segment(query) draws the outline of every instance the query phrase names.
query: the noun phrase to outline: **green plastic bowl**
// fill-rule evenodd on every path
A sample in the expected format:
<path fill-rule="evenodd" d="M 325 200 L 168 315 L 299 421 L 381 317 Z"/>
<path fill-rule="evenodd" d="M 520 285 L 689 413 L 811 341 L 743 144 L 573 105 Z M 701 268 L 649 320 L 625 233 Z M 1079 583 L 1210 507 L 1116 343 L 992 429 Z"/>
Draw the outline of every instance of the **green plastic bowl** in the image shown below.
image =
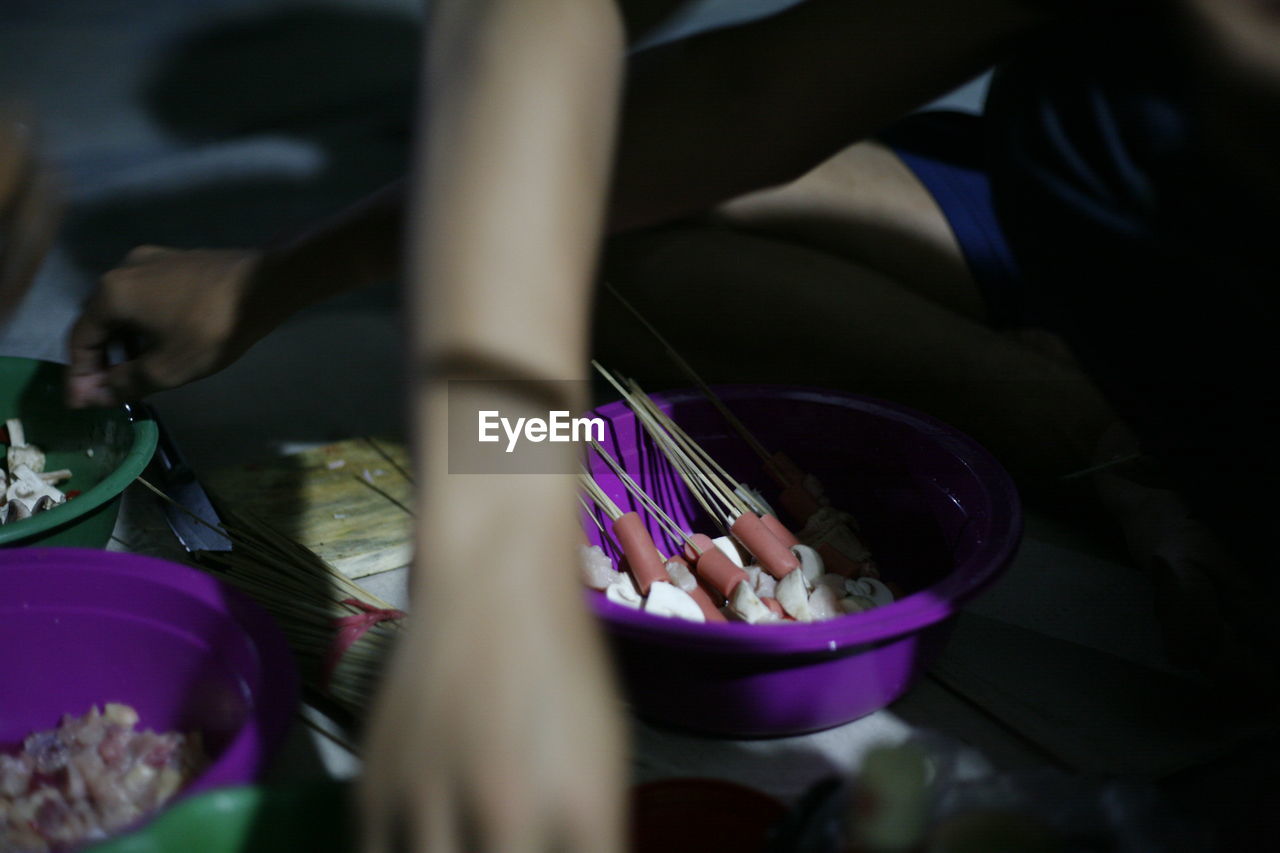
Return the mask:
<path fill-rule="evenodd" d="M 46 451 L 49 469 L 69 468 L 74 476 L 60 487 L 63 491 L 78 490 L 80 494 L 61 505 L 26 519 L 0 526 L 0 547 L 63 546 L 102 548 L 108 543 L 117 518 L 122 491 L 140 475 L 154 455 L 158 433 L 154 421 L 132 417 L 126 408 L 70 410 L 63 404 L 64 365 L 18 357 L 0 357 L 0 423 L 15 416 L 22 420 L 28 441 Z"/>
<path fill-rule="evenodd" d="M 347 853 L 353 849 L 351 823 L 348 814 L 348 786 L 333 781 L 274 787 L 249 786 L 220 789 L 178 802 L 136 832 L 89 847 L 84 853 L 282 853 L 289 850 L 310 853 Z"/>

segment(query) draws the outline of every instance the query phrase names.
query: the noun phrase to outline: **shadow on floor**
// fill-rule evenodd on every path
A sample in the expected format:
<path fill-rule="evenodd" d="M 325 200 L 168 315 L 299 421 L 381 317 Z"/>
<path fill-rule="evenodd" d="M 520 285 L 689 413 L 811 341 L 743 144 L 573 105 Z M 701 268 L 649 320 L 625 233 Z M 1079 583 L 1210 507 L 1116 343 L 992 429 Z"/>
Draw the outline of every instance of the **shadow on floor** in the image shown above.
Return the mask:
<path fill-rule="evenodd" d="M 385 12 L 301 8 L 226 21 L 190 34 L 157 59 L 139 94 L 152 116 L 178 139 L 195 146 L 138 169 L 126 188 L 75 206 L 67 219 L 66 242 L 77 265 L 96 275 L 116 264 L 134 246 L 145 243 L 183 247 L 223 247 L 261 244 L 331 214 L 405 172 L 420 23 L 413 17 Z"/>

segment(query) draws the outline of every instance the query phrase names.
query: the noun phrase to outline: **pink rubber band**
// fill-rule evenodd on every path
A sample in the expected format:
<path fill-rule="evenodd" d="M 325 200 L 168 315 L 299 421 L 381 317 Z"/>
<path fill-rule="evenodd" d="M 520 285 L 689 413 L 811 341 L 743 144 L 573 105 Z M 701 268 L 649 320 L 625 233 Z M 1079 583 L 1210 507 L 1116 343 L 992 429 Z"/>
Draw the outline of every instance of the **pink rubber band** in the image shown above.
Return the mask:
<path fill-rule="evenodd" d="M 321 684 L 321 689 L 328 690 L 334 672 L 347 650 L 371 628 L 384 621 L 403 619 L 407 615 L 399 609 L 380 609 L 354 598 L 347 598 L 341 603 L 357 607 L 363 612 L 336 618 L 333 625 L 338 629 L 324 663 Z"/>

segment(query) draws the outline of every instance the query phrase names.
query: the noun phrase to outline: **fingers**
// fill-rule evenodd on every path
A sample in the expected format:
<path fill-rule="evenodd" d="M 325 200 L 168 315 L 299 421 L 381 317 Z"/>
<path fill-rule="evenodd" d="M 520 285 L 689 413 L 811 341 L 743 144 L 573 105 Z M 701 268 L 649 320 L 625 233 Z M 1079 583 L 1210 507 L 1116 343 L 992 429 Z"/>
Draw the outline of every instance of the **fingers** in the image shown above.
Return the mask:
<path fill-rule="evenodd" d="M 418 811 L 411 822 L 418 839 L 422 839 L 417 849 L 427 853 L 438 850 L 447 853 L 462 853 L 473 848 L 462 846 L 456 821 L 457 815 L 455 804 L 442 787 L 426 793 L 426 801 Z M 402 845 L 403 850 L 414 850 L 413 846 L 407 843 Z"/>
<path fill-rule="evenodd" d="M 68 335 L 69 364 L 65 384 L 65 399 L 68 407 L 113 406 L 189 380 L 205 364 L 198 356 L 200 337 L 190 332 L 191 318 L 203 316 L 195 299 L 173 300 L 171 295 L 200 293 L 201 282 L 190 282 L 179 272 L 149 269 L 145 266 L 161 257 L 183 253 L 158 246 L 138 246 L 127 255 L 123 265 L 105 274 Z M 118 344 L 123 351 L 128 340 L 146 334 L 152 343 L 127 353 L 127 360 L 112 365 L 112 348 Z"/>
<path fill-rule="evenodd" d="M 73 326 L 69 336 L 69 361 L 65 381 L 65 401 L 69 408 L 108 407 L 139 399 L 152 392 L 168 386 L 163 380 L 163 365 L 179 357 L 164 349 L 150 348 L 118 364 L 110 364 L 109 348 L 122 337 L 125 326 L 106 312 L 100 297 L 96 297 L 87 304 L 84 312 Z"/>
<path fill-rule="evenodd" d="M 567 817 L 564 831 L 565 849 L 585 853 L 623 853 L 624 847 L 623 841 L 625 824 L 623 805 L 625 801 L 621 794 L 610 798 L 602 798 L 597 791 L 592 794 L 592 804 L 585 808 L 575 808 Z"/>
<path fill-rule="evenodd" d="M 110 339 L 110 328 L 105 319 L 101 296 L 97 295 L 87 303 L 81 315 L 74 324 L 68 338 L 69 362 L 66 374 L 65 401 L 71 409 L 100 405 L 111 405 L 112 401 L 103 396 L 107 393 L 106 381 L 108 364 L 106 349 Z"/>
<path fill-rule="evenodd" d="M 394 828 L 394 804 L 390 797 L 392 793 L 384 788 L 377 793 L 366 794 L 362 788 L 371 784 L 364 781 L 358 800 L 360 817 L 359 828 L 359 853 L 399 853 Z"/>
<path fill-rule="evenodd" d="M 65 387 L 65 401 L 69 408 L 104 407 L 116 406 L 129 401 L 139 400 L 149 394 L 166 386 L 152 378 L 150 359 L 138 358 L 105 368 L 77 374 L 68 371 Z"/>
<path fill-rule="evenodd" d="M 107 371 L 105 386 L 110 390 L 113 402 L 107 405 L 117 405 L 124 402 L 138 400 L 155 391 L 170 387 L 178 383 L 159 380 L 156 365 L 164 361 L 162 352 L 150 351 L 143 355 L 110 367 Z"/>
<path fill-rule="evenodd" d="M 74 324 L 68 338 L 69 361 L 65 383 L 65 402 L 71 409 L 95 406 L 114 406 L 129 400 L 137 399 L 152 388 L 138 381 L 142 368 L 137 359 L 116 365 L 110 363 L 109 349 L 124 329 L 123 320 L 111 313 L 101 291 L 86 304 L 83 312 Z"/>
<path fill-rule="evenodd" d="M 503 851 L 513 853 L 562 853 L 552 844 L 550 815 L 541 807 L 551 803 L 539 803 L 539 794 L 524 776 L 526 785 L 513 784 L 514 780 L 500 780 L 487 773 L 482 773 L 468 801 L 472 807 L 462 814 L 466 850 Z"/>
<path fill-rule="evenodd" d="M 357 804 L 359 808 L 359 853 L 463 853 L 477 848 L 461 844 L 457 828 L 455 804 L 447 788 L 419 780 L 405 781 L 404 770 L 390 767 L 374 758 L 357 789 Z M 404 760 L 397 746 L 391 752 L 394 761 Z M 384 758 L 389 754 L 383 750 L 380 756 Z"/>

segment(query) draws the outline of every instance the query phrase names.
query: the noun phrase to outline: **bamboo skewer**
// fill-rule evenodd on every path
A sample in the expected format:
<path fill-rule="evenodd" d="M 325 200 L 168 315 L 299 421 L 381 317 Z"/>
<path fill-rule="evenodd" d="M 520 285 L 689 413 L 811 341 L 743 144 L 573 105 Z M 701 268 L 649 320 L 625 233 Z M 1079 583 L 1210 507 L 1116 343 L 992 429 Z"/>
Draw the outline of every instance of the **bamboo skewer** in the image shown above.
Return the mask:
<path fill-rule="evenodd" d="M 765 464 L 778 470 L 771 454 L 746 426 L 737 417 L 692 367 L 667 340 L 650 321 L 609 283 L 605 282 L 604 287 L 659 343 L 679 369 L 687 376 L 746 442 Z"/>
<path fill-rule="evenodd" d="M 620 479 L 624 485 L 641 503 L 652 516 L 656 518 L 668 536 L 677 541 L 682 540 L 696 551 L 700 551 L 686 532 L 643 490 L 617 461 L 593 439 L 590 444 Z"/>
<path fill-rule="evenodd" d="M 770 508 L 761 501 L 747 488 L 728 473 L 711 454 L 694 439 L 672 418 L 665 412 L 646 394 L 634 380 L 629 380 L 629 384 L 637 400 L 641 402 L 670 434 L 688 450 L 699 457 L 709 469 L 715 472 L 728 487 L 731 494 L 736 497 L 744 509 L 749 509 L 760 514 L 771 512 Z"/>
<path fill-rule="evenodd" d="M 599 485 L 591 474 L 584 467 L 578 476 L 585 492 L 600 508 L 611 521 L 615 521 L 623 515 L 622 511 Z"/>
<path fill-rule="evenodd" d="M 374 692 L 383 666 L 402 628 L 401 619 L 381 620 L 369 625 L 334 661 L 332 657 L 339 630 L 336 620 L 367 612 L 347 601 L 360 601 L 379 611 L 395 611 L 391 604 L 370 593 L 303 546 L 257 520 L 222 507 L 223 524 L 215 526 L 186 509 L 141 477 L 139 483 L 200 523 L 230 538 L 233 548 L 226 552 L 193 552 L 192 557 L 198 565 L 246 593 L 276 618 L 291 648 L 298 657 L 305 683 L 357 719 L 361 718 Z"/>
<path fill-rule="evenodd" d="M 688 455 L 654 420 L 648 409 L 638 402 L 636 395 L 626 388 L 607 370 L 593 359 L 592 364 L 613 386 L 632 410 L 646 432 L 655 442 L 689 488 L 690 492 L 701 505 L 707 514 L 718 526 L 727 531 L 727 527 L 732 521 L 734 506 L 731 500 L 727 502 L 722 493 L 713 488 L 709 488 L 701 468 Z M 721 505 L 713 509 L 712 504 L 718 501 Z"/>
<path fill-rule="evenodd" d="M 734 517 L 751 508 L 738 492 L 742 485 L 724 470 L 709 453 L 670 418 L 640 387 L 633 379 L 628 381 L 633 392 L 630 401 L 643 407 L 649 412 L 651 420 L 671 437 L 673 441 L 682 447 L 687 458 L 697 463 L 706 480 L 732 509 Z"/>
<path fill-rule="evenodd" d="M 599 520 L 592 508 L 579 492 L 577 496 L 578 501 L 585 511 L 590 520 L 595 524 L 602 534 L 606 533 L 604 525 Z"/>
<path fill-rule="evenodd" d="M 748 507 L 719 476 L 723 469 L 709 464 L 710 455 L 683 432 L 679 433 L 687 442 L 682 441 L 676 433 L 666 428 L 665 423 L 671 422 L 633 380 L 627 389 L 599 363 L 592 361 L 593 365 L 620 393 L 643 427 L 685 481 L 691 492 L 711 518 L 726 531 Z M 730 482 L 737 483 L 725 473 Z M 712 510 L 711 503 L 719 504 Z"/>
<path fill-rule="evenodd" d="M 808 479 L 783 453 L 770 453 L 746 426 L 645 316 L 609 283 L 605 282 L 604 287 L 657 341 L 676 365 L 694 384 L 763 462 L 765 469 L 783 490 L 780 500 L 796 521 L 807 524 L 810 517 L 827 503 L 819 490 L 815 491 Z M 844 529 L 846 546 L 843 550 L 832 544 L 825 546 L 833 553 L 832 558 L 843 563 L 846 570 L 876 576 L 874 566 L 853 525 L 841 522 Z M 767 511 L 744 489 L 746 505 L 763 515 Z"/>

